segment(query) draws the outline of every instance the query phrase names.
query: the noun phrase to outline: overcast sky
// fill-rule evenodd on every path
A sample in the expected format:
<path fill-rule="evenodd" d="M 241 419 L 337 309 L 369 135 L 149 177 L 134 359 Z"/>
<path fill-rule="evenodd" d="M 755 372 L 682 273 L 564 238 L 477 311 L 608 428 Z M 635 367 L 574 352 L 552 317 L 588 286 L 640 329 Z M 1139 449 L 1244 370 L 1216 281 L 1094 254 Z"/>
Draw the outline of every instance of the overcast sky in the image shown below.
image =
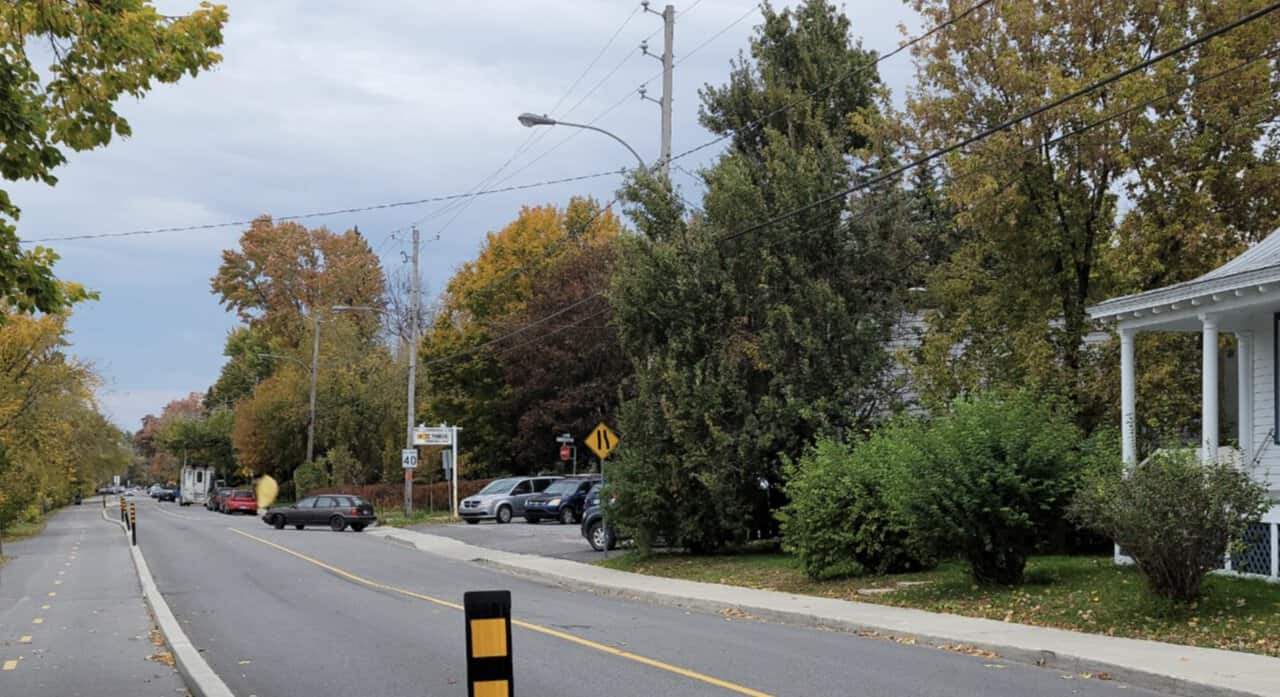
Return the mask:
<path fill-rule="evenodd" d="M 659 61 L 639 55 L 638 42 L 662 27 L 659 16 L 634 12 L 639 0 L 480 0 L 427 2 L 286 0 L 225 0 L 231 10 L 220 67 L 121 105 L 135 134 L 100 151 L 72 155 L 56 186 L 6 184 L 23 212 L 19 230 L 24 239 L 217 223 L 418 199 L 470 190 L 510 160 L 532 134 L 514 120 L 521 111 L 546 112 L 567 120 L 589 121 L 610 109 L 596 124 L 619 134 L 651 162 L 659 149 L 658 105 L 640 101 L 634 89 L 660 71 Z M 131 430 L 171 399 L 207 388 L 220 371 L 225 333 L 237 323 L 208 291 L 223 249 L 235 246 L 242 227 L 48 244 L 63 256 L 56 273 L 100 291 L 102 300 L 77 307 L 72 322 L 74 353 L 94 363 L 105 380 L 100 399 L 114 422 Z M 424 281 L 433 296 L 458 264 L 474 256 L 485 233 L 509 222 L 523 204 L 563 203 L 574 194 L 610 199 L 619 178 L 610 177 L 477 198 L 459 214 L 440 203 L 308 220 L 338 231 L 358 224 L 389 270 L 399 266 L 407 244 L 394 231 L 422 220 Z M 676 7 L 675 52 L 674 152 L 710 139 L 696 121 L 698 87 L 721 82 L 761 16 L 750 0 L 690 0 Z M 542 135 L 495 178 L 500 187 L 614 170 L 633 164 L 630 154 L 601 135 L 541 128 Z M 899 1 L 881 0 L 845 5 L 864 47 L 884 52 L 901 41 L 899 23 L 915 34 L 920 20 Z M 913 72 L 907 54 L 882 63 L 881 75 L 899 99 Z M 561 97 L 621 25 L 616 41 L 566 98 Z M 702 188 L 678 169 L 672 177 L 686 197 L 696 201 Z M 714 147 L 682 162 L 692 172 L 716 156 Z M 156 2 L 166 15 L 189 10 L 195 2 Z M 662 81 L 652 81 L 649 94 L 658 96 Z M 660 52 L 660 31 L 649 44 Z"/>

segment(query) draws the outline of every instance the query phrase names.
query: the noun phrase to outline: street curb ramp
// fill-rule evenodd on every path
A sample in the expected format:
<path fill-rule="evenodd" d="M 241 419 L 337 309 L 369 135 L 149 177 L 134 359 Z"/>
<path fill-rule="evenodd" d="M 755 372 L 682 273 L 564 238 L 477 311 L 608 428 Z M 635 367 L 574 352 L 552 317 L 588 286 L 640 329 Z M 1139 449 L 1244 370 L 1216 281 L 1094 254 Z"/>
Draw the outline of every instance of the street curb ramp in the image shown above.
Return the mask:
<path fill-rule="evenodd" d="M 213 670 L 190 641 L 158 589 L 140 548 L 130 544 L 131 554 L 144 597 L 161 632 L 174 658 L 177 669 L 194 697 L 234 697 L 233 693 L 225 683 Z M 128 542 L 129 534 L 124 524 L 108 516 L 105 508 L 103 514 L 104 519 L 117 525 L 123 530 Z"/>

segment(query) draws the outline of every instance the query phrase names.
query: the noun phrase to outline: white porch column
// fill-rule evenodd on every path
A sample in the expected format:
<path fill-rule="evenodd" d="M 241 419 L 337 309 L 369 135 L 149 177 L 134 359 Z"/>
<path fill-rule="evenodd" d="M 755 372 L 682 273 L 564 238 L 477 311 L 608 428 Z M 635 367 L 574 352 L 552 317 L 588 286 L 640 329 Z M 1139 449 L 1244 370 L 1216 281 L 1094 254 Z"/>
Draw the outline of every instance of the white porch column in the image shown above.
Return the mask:
<path fill-rule="evenodd" d="M 1127 468 L 1137 464 L 1135 409 L 1135 351 L 1134 347 L 1135 331 L 1131 328 L 1119 328 L 1121 355 L 1120 360 L 1121 378 L 1122 462 Z"/>
<path fill-rule="evenodd" d="M 1237 344 L 1238 422 L 1239 422 L 1238 435 L 1242 464 L 1246 465 L 1251 462 L 1254 455 L 1253 444 L 1254 429 L 1253 408 L 1254 389 L 1253 372 L 1254 368 L 1253 353 L 1253 333 L 1249 331 L 1235 332 Z"/>
<path fill-rule="evenodd" d="M 1218 377 L 1218 322 L 1216 317 L 1208 315 L 1201 315 L 1202 327 L 1202 459 L 1205 463 L 1215 461 L 1217 457 L 1219 422 L 1218 418 L 1219 404 Z"/>

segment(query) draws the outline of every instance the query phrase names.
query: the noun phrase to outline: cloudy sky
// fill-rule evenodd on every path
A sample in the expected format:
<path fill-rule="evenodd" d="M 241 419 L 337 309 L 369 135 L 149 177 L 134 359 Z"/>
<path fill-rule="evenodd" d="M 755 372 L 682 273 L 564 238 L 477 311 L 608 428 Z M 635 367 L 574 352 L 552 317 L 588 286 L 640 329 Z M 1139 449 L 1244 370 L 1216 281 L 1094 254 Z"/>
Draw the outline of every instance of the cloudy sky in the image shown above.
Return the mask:
<path fill-rule="evenodd" d="M 100 151 L 73 155 L 54 188 L 31 184 L 8 185 L 23 214 L 19 233 L 26 239 L 220 223 L 417 199 L 473 190 L 591 174 L 632 165 L 630 154 L 603 136 L 574 130 L 523 129 L 514 118 L 521 111 L 545 112 L 566 120 L 591 121 L 620 135 L 652 162 L 659 148 L 658 105 L 640 101 L 634 90 L 660 70 L 659 61 L 640 55 L 637 46 L 644 37 L 660 52 L 661 18 L 636 11 L 639 0 L 526 0 L 408 1 L 226 0 L 230 11 L 221 66 L 123 105 L 135 134 Z M 62 256 L 56 272 L 100 291 L 102 300 L 78 307 L 72 321 L 74 352 L 97 365 L 105 381 L 100 397 L 110 416 L 122 427 L 135 429 L 141 416 L 190 391 L 203 391 L 217 377 L 225 333 L 236 323 L 208 291 L 223 249 L 234 247 L 242 228 L 232 227 L 96 240 L 49 242 Z M 434 295 L 456 266 L 474 255 L 486 231 L 502 227 L 524 204 L 561 203 L 577 193 L 609 200 L 619 179 L 606 177 L 476 198 L 466 207 L 432 204 L 314 219 L 309 223 L 342 230 L 358 224 L 390 270 L 400 266 L 407 246 L 398 230 L 421 220 L 425 287 Z M 673 151 L 678 152 L 711 138 L 697 123 L 697 88 L 725 80 L 729 61 L 746 43 L 760 16 L 752 0 L 687 0 L 677 8 Z M 883 52 L 920 27 L 918 17 L 897 0 L 846 4 L 863 46 Z M 912 73 L 909 57 L 901 54 L 881 65 L 881 75 L 899 98 Z M 696 201 L 702 188 L 678 169 L 672 176 L 686 197 Z M 197 4 L 188 0 L 157 1 L 165 14 L 179 14 Z M 715 156 L 714 148 L 682 162 L 692 172 Z M 578 83 L 573 84 L 616 32 L 616 39 Z M 661 80 L 651 81 L 650 96 L 659 95 Z"/>

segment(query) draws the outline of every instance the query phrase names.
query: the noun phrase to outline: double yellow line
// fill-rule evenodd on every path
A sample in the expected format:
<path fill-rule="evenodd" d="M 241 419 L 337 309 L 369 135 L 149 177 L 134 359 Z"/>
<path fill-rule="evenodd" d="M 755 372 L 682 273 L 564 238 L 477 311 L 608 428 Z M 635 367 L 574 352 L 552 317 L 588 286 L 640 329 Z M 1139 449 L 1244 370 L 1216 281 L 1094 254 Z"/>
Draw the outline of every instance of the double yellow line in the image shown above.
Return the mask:
<path fill-rule="evenodd" d="M 704 674 L 609 646 L 536 624 L 513 619 L 511 624 L 522 628 L 665 671 L 751 697 L 771 697 L 769 694 Z M 370 580 L 260 537 L 235 528 L 227 528 L 233 532 L 317 566 L 352 581 L 371 588 L 403 595 L 460 611 L 464 610 L 463 605 Z"/>

